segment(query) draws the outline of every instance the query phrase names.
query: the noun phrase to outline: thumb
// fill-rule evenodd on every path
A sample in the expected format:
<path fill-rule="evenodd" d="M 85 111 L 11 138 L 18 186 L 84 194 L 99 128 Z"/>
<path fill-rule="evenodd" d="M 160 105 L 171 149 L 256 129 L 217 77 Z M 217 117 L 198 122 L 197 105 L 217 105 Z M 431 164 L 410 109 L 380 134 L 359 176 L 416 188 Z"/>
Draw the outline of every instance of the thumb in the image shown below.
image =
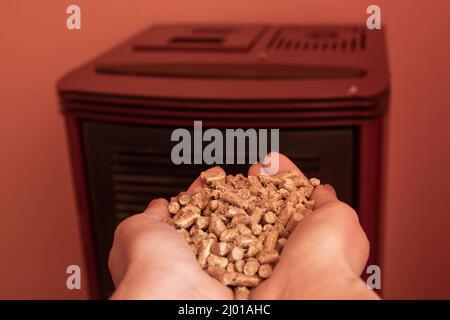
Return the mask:
<path fill-rule="evenodd" d="M 114 238 L 117 239 L 124 239 L 131 238 L 141 232 L 146 232 L 150 228 L 152 228 L 152 223 L 157 222 L 161 222 L 166 218 L 170 216 L 168 209 L 168 202 L 163 199 L 156 199 L 151 201 L 146 210 L 142 213 L 133 215 L 122 221 L 116 228 Z"/>
<path fill-rule="evenodd" d="M 154 219 L 158 221 L 162 221 L 164 219 L 169 217 L 170 215 L 168 211 L 168 204 L 167 200 L 160 198 L 159 199 L 155 199 L 151 201 L 147 208 L 143 213 L 143 214 L 153 218 Z"/>
<path fill-rule="evenodd" d="M 334 189 L 331 185 L 327 184 L 323 185 L 321 185 L 317 186 L 312 194 L 311 198 L 315 201 L 315 209 L 318 209 L 328 204 L 333 202 L 338 201 L 335 190 Z"/>

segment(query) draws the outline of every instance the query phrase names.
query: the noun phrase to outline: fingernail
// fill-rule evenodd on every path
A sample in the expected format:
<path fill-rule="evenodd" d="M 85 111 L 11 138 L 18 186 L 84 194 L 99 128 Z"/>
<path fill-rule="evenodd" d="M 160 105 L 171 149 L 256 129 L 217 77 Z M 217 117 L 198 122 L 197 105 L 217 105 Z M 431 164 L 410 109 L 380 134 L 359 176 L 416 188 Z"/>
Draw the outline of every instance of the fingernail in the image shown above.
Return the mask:
<path fill-rule="evenodd" d="M 150 209 L 156 205 L 158 200 L 160 199 L 154 199 L 148 204 L 147 209 Z"/>
<path fill-rule="evenodd" d="M 329 192 L 335 195 L 336 197 L 336 192 L 334 188 L 329 184 L 324 184 L 323 187 Z"/>
<path fill-rule="evenodd" d="M 269 165 L 270 163 L 271 153 L 268 153 L 261 162 L 261 165 Z"/>
<path fill-rule="evenodd" d="M 275 152 L 269 152 L 261 163 L 262 167 L 261 166 L 260 173 L 263 175 L 273 175 L 279 172 L 279 154 Z"/>

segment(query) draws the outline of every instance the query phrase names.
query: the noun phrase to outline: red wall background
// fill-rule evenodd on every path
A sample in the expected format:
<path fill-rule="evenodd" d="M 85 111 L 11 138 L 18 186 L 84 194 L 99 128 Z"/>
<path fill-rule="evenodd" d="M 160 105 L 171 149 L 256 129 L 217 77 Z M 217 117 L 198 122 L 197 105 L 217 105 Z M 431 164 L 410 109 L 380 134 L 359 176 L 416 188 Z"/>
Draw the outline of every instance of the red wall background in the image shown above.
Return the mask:
<path fill-rule="evenodd" d="M 450 131 L 448 122 L 450 115 L 450 36 L 449 1 L 357 1 L 221 0 L 187 0 L 57 1 L 49 0 L 33 1 L 15 0 L 2 3 L 0 14 L 1 82 L 0 89 L 0 153 L 1 157 L 0 202 L 0 298 L 87 298 L 86 281 L 81 291 L 66 290 L 66 267 L 71 264 L 84 266 L 62 117 L 59 113 L 54 83 L 63 73 L 95 56 L 151 24 L 159 22 L 287 22 L 295 23 L 322 22 L 365 22 L 367 5 L 375 3 L 382 7 L 382 23 L 387 26 L 389 56 L 392 75 L 392 97 L 388 133 L 386 182 L 382 232 L 383 248 L 382 282 L 385 298 L 450 298 L 450 198 L 447 190 L 450 179 Z M 70 31 L 65 28 L 66 6 L 79 3 L 82 11 L 82 30 Z"/>

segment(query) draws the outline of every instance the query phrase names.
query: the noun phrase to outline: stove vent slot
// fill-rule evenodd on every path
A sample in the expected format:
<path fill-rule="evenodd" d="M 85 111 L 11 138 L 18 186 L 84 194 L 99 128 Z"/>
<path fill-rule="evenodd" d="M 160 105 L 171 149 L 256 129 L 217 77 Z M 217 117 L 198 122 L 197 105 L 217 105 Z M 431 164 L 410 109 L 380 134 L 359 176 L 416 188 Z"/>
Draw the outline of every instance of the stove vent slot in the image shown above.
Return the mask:
<path fill-rule="evenodd" d="M 365 29 L 361 27 L 311 27 L 289 26 L 279 28 L 267 46 L 267 51 L 310 52 L 349 52 L 364 51 L 366 46 L 366 38 Z"/>

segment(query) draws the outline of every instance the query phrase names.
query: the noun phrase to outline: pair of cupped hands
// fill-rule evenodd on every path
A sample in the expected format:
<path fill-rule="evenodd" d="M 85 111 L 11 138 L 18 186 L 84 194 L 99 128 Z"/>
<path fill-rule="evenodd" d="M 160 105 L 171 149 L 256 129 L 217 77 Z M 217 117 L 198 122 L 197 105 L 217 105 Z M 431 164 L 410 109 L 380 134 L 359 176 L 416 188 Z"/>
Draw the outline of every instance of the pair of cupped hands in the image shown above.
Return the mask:
<path fill-rule="evenodd" d="M 379 297 L 359 278 L 368 259 L 369 244 L 366 236 L 360 225 L 356 212 L 350 207 L 337 199 L 334 189 L 329 185 L 320 185 L 314 191 L 311 198 L 315 200 L 315 210 L 299 223 L 287 242 L 271 276 L 251 291 L 250 299 L 375 299 Z M 168 202 L 162 198 L 151 202 L 146 210 L 125 220 L 117 227 L 109 259 L 109 267 L 116 289 L 111 299 L 234 299 L 232 290 L 207 274 L 200 266 L 185 239 L 163 220 L 170 215 L 168 211 Z M 280 154 L 270 153 L 262 163 L 256 163 L 249 168 L 248 175 L 259 175 L 264 166 L 270 165 L 271 157 L 278 160 L 278 172 L 295 171 L 302 173 L 288 158 Z M 203 183 L 199 176 L 186 191 L 191 192 Z M 208 169 L 213 172 L 224 172 L 220 167 Z"/>

